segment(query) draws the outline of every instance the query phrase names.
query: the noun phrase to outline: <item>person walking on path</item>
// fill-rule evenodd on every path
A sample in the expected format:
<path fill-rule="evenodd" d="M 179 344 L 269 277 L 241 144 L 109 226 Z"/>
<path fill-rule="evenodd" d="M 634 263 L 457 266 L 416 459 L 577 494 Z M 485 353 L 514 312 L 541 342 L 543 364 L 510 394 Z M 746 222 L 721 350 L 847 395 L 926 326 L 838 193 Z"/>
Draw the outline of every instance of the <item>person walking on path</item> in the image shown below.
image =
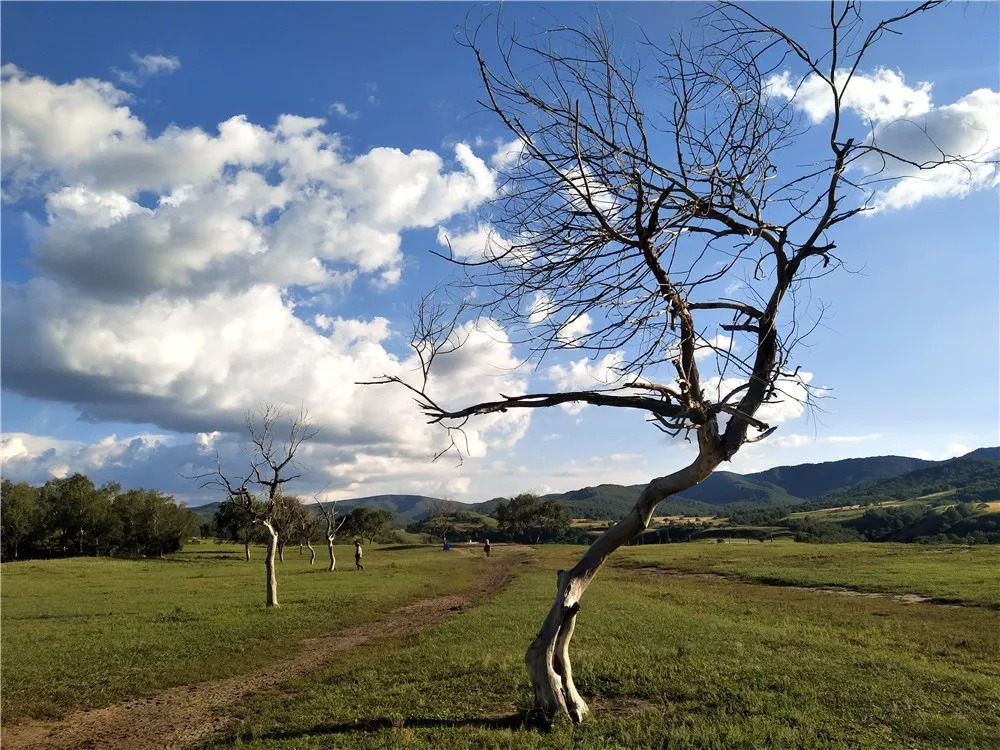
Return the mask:
<path fill-rule="evenodd" d="M 485 555 L 488 559 L 491 554 L 491 546 L 488 537 L 485 541 L 484 548 Z"/>
<path fill-rule="evenodd" d="M 356 540 L 355 545 L 355 562 L 357 570 L 364 570 L 362 563 L 363 552 L 360 540 Z"/>

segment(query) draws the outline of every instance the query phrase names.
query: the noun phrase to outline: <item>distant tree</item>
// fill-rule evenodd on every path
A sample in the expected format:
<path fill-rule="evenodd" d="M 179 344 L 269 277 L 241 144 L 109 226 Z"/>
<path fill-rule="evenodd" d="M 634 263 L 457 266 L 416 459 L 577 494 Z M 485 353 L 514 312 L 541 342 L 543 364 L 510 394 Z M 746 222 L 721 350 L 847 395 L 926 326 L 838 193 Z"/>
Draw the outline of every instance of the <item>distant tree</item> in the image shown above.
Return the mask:
<path fill-rule="evenodd" d="M 373 543 L 375 539 L 394 518 L 392 512 L 384 509 L 373 509 L 365 507 L 355 507 L 346 519 L 345 530 L 352 534 L 362 537 Z"/>
<path fill-rule="evenodd" d="M 307 520 L 306 516 L 308 512 L 299 498 L 295 496 L 280 494 L 275 501 L 272 521 L 278 534 L 278 560 L 284 562 L 284 549 L 289 542 L 296 542 L 302 539 L 303 533 Z"/>
<path fill-rule="evenodd" d="M 572 520 L 566 508 L 563 504 L 553 500 L 541 502 L 536 517 L 535 523 L 532 528 L 535 529 L 535 542 L 539 541 L 542 536 L 555 537 L 565 533 L 570 529 Z"/>
<path fill-rule="evenodd" d="M 213 521 L 216 537 L 219 541 L 229 541 L 244 544 L 246 562 L 250 562 L 251 558 L 250 545 L 266 542 L 266 533 L 263 527 L 255 522 L 253 515 L 240 505 L 229 502 L 224 502 L 219 505 L 213 517 Z"/>
<path fill-rule="evenodd" d="M 23 482 L 15 484 L 5 479 L 0 484 L 0 548 L 4 560 L 17 560 L 25 544 L 41 533 L 43 521 L 43 511 L 39 498 L 39 490 Z"/>
<path fill-rule="evenodd" d="M 330 562 L 328 571 L 331 572 L 335 571 L 336 561 L 334 550 L 334 541 L 339 530 L 345 525 L 348 520 L 346 515 L 338 521 L 336 509 L 336 501 L 332 501 L 328 503 L 320 502 L 317 498 L 316 503 L 325 522 L 325 534 Z"/>
<path fill-rule="evenodd" d="M 316 554 L 312 544 L 321 523 L 321 518 L 298 498 L 294 498 L 294 502 L 289 507 L 294 513 L 294 521 L 290 532 L 290 538 L 299 543 L 300 547 L 304 544 L 310 552 L 310 565 L 314 565 Z"/>
<path fill-rule="evenodd" d="M 76 474 L 69 477 L 51 479 L 39 488 L 4 481 L 2 488 L 2 557 L 49 557 L 68 554 L 93 555 L 160 556 L 180 549 L 186 539 L 198 530 L 197 517 L 169 496 L 156 491 L 139 489 L 122 492 L 119 484 L 109 483 L 98 488 L 87 476 Z"/>
<path fill-rule="evenodd" d="M 456 515 L 459 509 L 459 504 L 449 499 L 434 499 L 427 502 L 425 509 L 426 514 L 424 519 L 420 522 L 419 527 L 423 532 L 430 534 L 440 539 L 445 544 L 449 535 L 455 533 L 457 524 Z"/>
<path fill-rule="evenodd" d="M 297 467 L 295 458 L 303 443 L 314 437 L 319 431 L 311 426 L 307 412 L 303 409 L 294 417 L 287 416 L 284 409 L 274 404 L 264 403 L 254 412 L 247 412 L 245 421 L 251 444 L 251 455 L 249 471 L 231 478 L 224 473 L 217 457 L 216 470 L 192 477 L 201 481 L 203 486 L 214 486 L 226 491 L 226 502 L 240 507 L 249 515 L 254 523 L 263 527 L 268 533 L 268 546 L 265 558 L 266 578 L 266 607 L 278 607 L 277 587 L 275 561 L 279 543 L 279 527 L 285 520 L 284 485 L 301 475 L 289 473 Z M 282 423 L 287 423 L 287 437 L 282 441 L 277 436 L 277 430 Z"/>
<path fill-rule="evenodd" d="M 118 523 L 112 507 L 113 499 L 121 487 L 110 483 L 99 488 L 85 475 L 77 473 L 68 477 L 49 480 L 40 488 L 39 499 L 45 518 L 45 544 L 52 553 L 84 555 L 91 554 L 110 553 L 116 545 L 118 536 Z"/>
<path fill-rule="evenodd" d="M 137 489 L 117 494 L 113 500 L 113 509 L 118 519 L 120 535 L 119 550 L 125 554 L 133 556 L 158 557 L 181 549 L 184 539 L 194 534 L 198 527 L 197 517 L 189 510 L 176 504 L 173 498 L 157 491 Z"/>
<path fill-rule="evenodd" d="M 513 537 L 536 543 L 544 536 L 555 536 L 565 532 L 570 528 L 571 518 L 564 505 L 554 500 L 543 501 L 536 495 L 529 493 L 523 493 L 507 502 L 498 504 L 493 515 L 497 519 L 499 529 L 509 534 Z"/>
<path fill-rule="evenodd" d="M 538 496 L 530 493 L 523 493 L 505 502 L 501 502 L 496 506 L 493 515 L 497 520 L 499 529 L 516 539 L 526 537 L 529 524 L 529 519 L 536 511 L 540 502 Z"/>

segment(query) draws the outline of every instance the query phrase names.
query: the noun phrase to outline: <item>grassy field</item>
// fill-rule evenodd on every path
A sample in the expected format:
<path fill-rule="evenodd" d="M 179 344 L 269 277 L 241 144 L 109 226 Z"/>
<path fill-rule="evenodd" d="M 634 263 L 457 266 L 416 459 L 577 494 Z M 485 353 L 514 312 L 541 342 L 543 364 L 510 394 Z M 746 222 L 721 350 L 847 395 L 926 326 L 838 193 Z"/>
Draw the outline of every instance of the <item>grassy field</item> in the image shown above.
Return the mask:
<path fill-rule="evenodd" d="M 687 544 L 629 547 L 617 559 L 618 564 L 649 565 L 689 572 L 726 574 L 742 580 L 781 585 L 814 586 L 841 586 L 862 591 L 920 595 L 944 601 L 973 604 L 1000 609 L 1000 548 L 988 545 L 952 547 L 908 544 L 864 543 L 819 545 L 784 542 L 762 544 L 734 541 L 728 545 Z"/>
<path fill-rule="evenodd" d="M 282 656 L 288 641 L 372 620 L 405 601 L 458 590 L 471 584 L 472 574 L 460 559 L 445 557 L 435 548 L 414 551 L 403 558 L 368 549 L 364 574 L 354 571 L 352 546 L 335 547 L 339 568 L 331 574 L 325 568 L 326 548 L 320 548 L 315 566 L 308 566 L 308 556 L 290 547 L 278 569 L 279 610 L 268 611 L 264 606 L 263 548 L 256 548 L 251 563 L 244 562 L 242 546 L 200 544 L 162 560 L 134 561 L 93 558 L 21 562 L 2 565 L 2 687 L 4 720 L 22 716 L 57 716 L 72 708 L 101 706 L 133 695 L 247 671 Z"/>
<path fill-rule="evenodd" d="M 556 570 L 572 564 L 582 548 L 541 546 L 504 589 L 428 632 L 384 639 L 355 649 L 331 666 L 259 695 L 232 711 L 238 725 L 209 743 L 209 747 L 296 748 L 997 748 L 1000 735 L 1000 613 L 986 606 L 954 607 L 832 595 L 756 582 L 769 579 L 948 597 L 986 605 L 996 602 L 1000 550 L 891 545 L 704 544 L 635 547 L 620 551 L 587 592 L 574 641 L 576 681 L 596 712 L 583 726 L 559 726 L 547 733 L 523 729 L 520 717 L 531 701 L 521 657 L 552 597 Z M 5 720 L 12 704 L 22 713 L 42 714 L 66 705 L 46 692 L 47 681 L 73 679 L 78 690 L 95 683 L 120 683 L 89 695 L 93 704 L 164 684 L 200 680 L 235 667 L 213 651 L 241 652 L 238 669 L 277 657 L 283 644 L 296 637 L 380 616 L 392 603 L 466 586 L 474 568 L 497 563 L 429 549 L 388 550 L 370 555 L 380 575 L 334 574 L 333 586 L 290 553 L 282 570 L 283 610 L 269 613 L 260 608 L 262 567 L 224 558 L 238 554 L 215 548 L 178 556 L 171 562 L 64 561 L 3 566 L 3 667 Z M 114 642 L 119 631 L 165 651 L 154 654 L 165 673 L 139 669 Z M 638 565 L 740 576 L 740 580 L 664 576 Z M 86 676 L 53 665 L 67 658 Z M 247 635 L 258 640 L 253 650 L 240 646 Z"/>
<path fill-rule="evenodd" d="M 869 510 L 891 508 L 919 508 L 923 510 L 930 509 L 937 498 L 947 495 L 954 494 L 954 490 L 911 500 L 890 500 L 866 506 L 862 505 L 856 505 L 842 506 L 790 513 L 787 517 L 791 519 L 801 519 L 808 518 L 818 521 L 834 522 L 838 523 L 859 518 Z"/>
<path fill-rule="evenodd" d="M 637 570 L 615 568 L 605 571 L 587 594 L 574 645 L 577 682 L 598 713 L 581 727 L 562 726 L 547 735 L 519 728 L 519 714 L 530 702 L 520 657 L 551 597 L 555 570 L 568 564 L 574 551 L 544 549 L 536 567 L 526 571 L 502 594 L 429 635 L 394 644 L 383 653 L 361 653 L 292 687 L 293 699 L 262 696 L 247 707 L 241 727 L 213 744 L 214 748 L 435 748 L 762 748 L 982 748 L 997 747 L 1000 671 L 994 658 L 1000 645 L 1000 617 L 988 609 L 903 604 L 889 600 L 842 597 L 723 580 L 661 579 Z M 724 552 L 711 545 L 692 545 L 709 555 Z M 955 558 L 942 557 L 941 566 L 953 565 Z"/>

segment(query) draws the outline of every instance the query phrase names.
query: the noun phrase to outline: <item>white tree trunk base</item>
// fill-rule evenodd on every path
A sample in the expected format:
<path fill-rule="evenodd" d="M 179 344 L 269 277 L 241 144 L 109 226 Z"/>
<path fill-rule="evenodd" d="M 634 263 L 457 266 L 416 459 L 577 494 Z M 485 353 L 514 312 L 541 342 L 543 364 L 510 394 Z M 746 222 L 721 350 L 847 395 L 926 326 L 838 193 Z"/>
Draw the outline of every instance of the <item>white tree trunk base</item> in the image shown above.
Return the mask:
<path fill-rule="evenodd" d="M 560 571 L 557 596 L 541 629 L 525 654 L 526 667 L 534 690 L 534 710 L 540 723 L 549 724 L 564 718 L 576 723 L 582 722 L 589 712 L 589 708 L 577 689 L 573 679 L 569 648 L 580 606 L 578 602 L 572 600 L 568 592 L 576 589 L 576 582 L 564 571 Z"/>
<path fill-rule="evenodd" d="M 266 576 L 266 606 L 270 608 L 279 608 L 277 593 L 276 572 L 275 559 L 278 551 L 279 543 L 277 532 L 269 522 L 265 521 L 263 524 L 268 531 L 270 536 L 265 560 Z"/>

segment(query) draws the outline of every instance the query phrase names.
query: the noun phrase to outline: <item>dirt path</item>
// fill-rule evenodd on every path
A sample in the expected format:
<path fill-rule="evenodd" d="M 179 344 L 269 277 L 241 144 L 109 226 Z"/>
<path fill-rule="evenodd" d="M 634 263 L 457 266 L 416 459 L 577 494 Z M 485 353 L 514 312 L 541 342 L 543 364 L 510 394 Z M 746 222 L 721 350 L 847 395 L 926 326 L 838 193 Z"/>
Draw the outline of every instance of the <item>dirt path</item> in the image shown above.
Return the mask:
<path fill-rule="evenodd" d="M 304 641 L 295 656 L 249 674 L 170 689 L 150 698 L 133 700 L 99 709 L 77 711 L 58 721 L 25 721 L 2 726 L 2 745 L 4 750 L 80 750 L 87 749 L 128 750 L 181 748 L 206 739 L 227 726 L 231 719 L 226 708 L 243 700 L 251 694 L 316 670 L 336 660 L 339 655 L 382 637 L 404 635 L 431 628 L 469 608 L 478 600 L 496 593 L 509 582 L 512 557 L 486 561 L 473 589 L 466 592 L 424 600 L 399 608 L 382 620 Z"/>
<path fill-rule="evenodd" d="M 722 580 L 753 585 L 773 586 L 791 590 L 857 597 L 889 599 L 907 604 L 924 603 L 948 607 L 983 606 L 976 603 L 946 600 L 914 594 L 905 594 L 863 591 L 846 587 L 829 585 L 819 586 L 805 586 L 785 583 L 772 580 L 761 580 L 714 572 L 695 572 L 655 567 L 618 566 L 620 570 L 632 570 L 659 577 L 678 578 L 695 578 L 711 580 Z"/>

